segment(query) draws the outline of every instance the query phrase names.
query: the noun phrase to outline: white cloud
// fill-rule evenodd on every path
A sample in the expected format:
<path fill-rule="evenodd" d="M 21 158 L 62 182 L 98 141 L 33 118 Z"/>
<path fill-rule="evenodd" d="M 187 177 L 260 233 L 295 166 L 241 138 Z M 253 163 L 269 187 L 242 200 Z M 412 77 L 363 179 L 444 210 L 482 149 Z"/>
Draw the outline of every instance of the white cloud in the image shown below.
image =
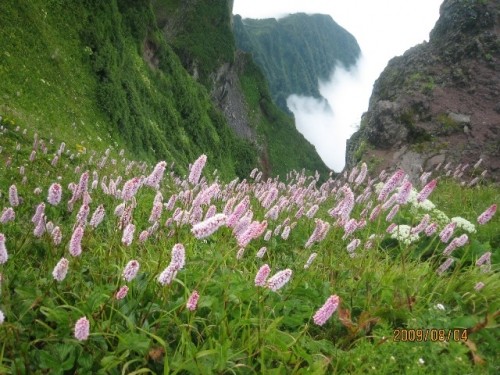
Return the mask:
<path fill-rule="evenodd" d="M 295 116 L 297 128 L 317 148 L 318 152 L 327 165 L 338 172 L 344 167 L 345 141 L 353 132 L 359 123 L 362 113 L 366 111 L 373 84 L 391 57 L 400 55 L 409 48 L 428 39 L 428 35 L 437 20 L 441 0 L 312 0 L 235 0 L 233 13 L 249 18 L 257 18 L 282 17 L 288 14 L 297 12 L 330 14 L 335 21 L 355 36 L 362 50 L 363 57 L 359 60 L 357 66 L 348 71 L 339 67 L 328 82 L 319 82 L 320 93 L 330 102 L 331 110 L 325 109 L 324 103 L 320 102 L 313 98 L 306 98 L 292 95 L 287 102 Z"/>

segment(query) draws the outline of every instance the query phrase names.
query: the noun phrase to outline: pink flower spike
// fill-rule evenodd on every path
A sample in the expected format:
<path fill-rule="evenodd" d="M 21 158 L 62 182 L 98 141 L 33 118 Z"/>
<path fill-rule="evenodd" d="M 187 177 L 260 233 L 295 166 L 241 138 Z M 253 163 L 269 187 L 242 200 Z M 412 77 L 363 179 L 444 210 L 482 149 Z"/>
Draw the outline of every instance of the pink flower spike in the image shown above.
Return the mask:
<path fill-rule="evenodd" d="M 205 155 L 201 155 L 193 164 L 191 168 L 188 180 L 191 184 L 196 185 L 198 182 L 200 178 L 203 169 L 205 165 L 207 160 L 207 156 Z"/>
<path fill-rule="evenodd" d="M 412 189 L 412 183 L 408 180 L 404 182 L 397 196 L 397 201 L 399 204 L 403 204 L 407 203 L 408 200 Z"/>
<path fill-rule="evenodd" d="M 443 262 L 437 270 L 438 275 L 441 275 L 453 264 L 454 260 L 453 258 L 449 258 L 444 262 Z"/>
<path fill-rule="evenodd" d="M 304 269 L 308 269 L 312 263 L 316 258 L 317 257 L 317 253 L 312 253 L 309 257 L 308 259 L 304 265 Z"/>
<path fill-rule="evenodd" d="M 130 246 L 133 240 L 133 238 L 135 230 L 135 225 L 130 223 L 125 227 L 122 238 L 122 243 L 126 246 Z"/>
<path fill-rule="evenodd" d="M 201 239 L 209 236 L 219 229 L 222 226 L 226 224 L 226 214 L 217 214 L 204 221 L 198 223 L 193 226 L 191 230 L 193 234 L 197 239 Z"/>
<path fill-rule="evenodd" d="M 437 181 L 438 180 L 434 179 L 431 181 L 426 185 L 424 187 L 419 193 L 417 197 L 417 202 L 422 202 L 427 199 L 427 198 L 432 192 L 436 186 L 437 185 Z"/>
<path fill-rule="evenodd" d="M 268 288 L 275 292 L 280 289 L 286 284 L 288 283 L 292 275 L 292 270 L 290 269 L 286 269 L 276 273 L 275 275 L 268 279 L 267 283 L 266 284 Z"/>
<path fill-rule="evenodd" d="M 454 230 L 456 226 L 456 222 L 450 222 L 449 224 L 445 226 L 445 228 L 441 231 L 439 235 L 441 240 L 443 243 L 447 243 L 453 234 Z"/>
<path fill-rule="evenodd" d="M 53 277 L 55 280 L 60 282 L 64 280 L 67 274 L 69 266 L 69 261 L 65 258 L 61 258 L 55 267 L 52 273 Z"/>
<path fill-rule="evenodd" d="M 477 218 L 478 223 L 482 225 L 486 224 L 492 218 L 495 213 L 497 209 L 497 204 L 493 204 Z"/>
<path fill-rule="evenodd" d="M 159 283 L 164 286 L 170 284 L 175 277 L 177 273 L 177 271 L 175 267 L 170 264 L 163 272 L 159 275 L 158 280 Z"/>
<path fill-rule="evenodd" d="M 433 235 L 436 231 L 438 226 L 437 227 L 437 223 L 430 223 L 425 229 L 425 231 L 424 231 L 427 236 L 429 236 Z"/>
<path fill-rule="evenodd" d="M 15 219 L 15 212 L 12 207 L 7 207 L 9 208 L 4 208 L 0 217 L 0 224 L 4 224 L 10 221 L 14 221 Z"/>
<path fill-rule="evenodd" d="M 320 326 L 324 325 L 327 321 L 337 309 L 340 302 L 340 298 L 336 295 L 331 295 L 327 300 L 323 306 L 316 312 L 313 318 L 315 324 Z"/>
<path fill-rule="evenodd" d="M 58 183 L 54 183 L 49 187 L 47 200 L 49 204 L 56 206 L 60 203 L 62 196 L 62 186 Z"/>
<path fill-rule="evenodd" d="M 72 256 L 76 257 L 80 255 L 82 251 L 81 245 L 81 241 L 84 233 L 84 231 L 83 227 L 79 226 L 74 230 L 74 231 L 71 238 L 69 246 L 69 251 Z"/>
<path fill-rule="evenodd" d="M 129 290 L 128 286 L 124 285 L 116 292 L 115 297 L 116 300 L 120 300 L 124 299 L 127 295 Z"/>
<path fill-rule="evenodd" d="M 105 214 L 105 210 L 103 205 L 102 204 L 97 207 L 92 216 L 90 222 L 90 226 L 94 228 L 95 228 L 103 221 Z"/>
<path fill-rule="evenodd" d="M 476 266 L 481 266 L 484 264 L 490 264 L 491 262 L 491 257 L 492 253 L 490 252 L 485 252 L 476 262 Z"/>
<path fill-rule="evenodd" d="M 0 233 L 0 264 L 4 264 L 6 263 L 8 259 L 8 255 L 7 250 L 5 244 L 5 238 L 4 234 Z"/>
<path fill-rule="evenodd" d="M 59 226 L 56 226 L 51 233 L 54 245 L 58 246 L 61 242 L 62 238 L 62 235 L 61 230 Z"/>
<path fill-rule="evenodd" d="M 9 189 L 9 201 L 11 206 L 13 207 L 17 207 L 19 204 L 19 199 L 17 189 L 15 185 L 11 185 Z"/>
<path fill-rule="evenodd" d="M 378 201 L 385 201 L 385 200 L 390 193 L 401 183 L 405 175 L 405 173 L 401 168 L 394 173 L 384 185 L 378 196 Z"/>
<path fill-rule="evenodd" d="M 261 266 L 255 277 L 255 286 L 259 286 L 263 287 L 266 285 L 266 281 L 271 271 L 271 269 L 268 264 L 263 264 L 265 265 Z"/>
<path fill-rule="evenodd" d="M 179 270 L 183 268 L 185 264 L 185 249 L 183 245 L 179 243 L 175 244 L 172 250 L 172 254 L 171 265 L 177 270 Z"/>
<path fill-rule="evenodd" d="M 74 327 L 74 335 L 76 339 L 80 341 L 84 341 L 88 339 L 90 326 L 88 319 L 85 317 L 81 317 L 76 323 Z"/>
<path fill-rule="evenodd" d="M 199 293 L 195 290 L 194 290 L 188 300 L 186 306 L 188 310 L 192 311 L 196 310 L 199 297 Z"/>
<path fill-rule="evenodd" d="M 129 261 L 124 269 L 122 276 L 125 281 L 129 282 L 135 278 L 140 267 L 139 261 L 135 260 L 130 260 L 132 261 Z"/>
<path fill-rule="evenodd" d="M 156 189 L 159 189 L 159 184 L 163 178 L 164 173 L 166 166 L 166 162 L 164 161 L 160 161 L 162 162 L 157 163 L 152 173 L 146 178 L 145 183 L 148 186 L 152 187 Z"/>
<path fill-rule="evenodd" d="M 267 248 L 265 247 L 261 247 L 257 253 L 256 252 L 256 257 L 259 258 L 263 258 L 266 252 L 267 252 Z"/>

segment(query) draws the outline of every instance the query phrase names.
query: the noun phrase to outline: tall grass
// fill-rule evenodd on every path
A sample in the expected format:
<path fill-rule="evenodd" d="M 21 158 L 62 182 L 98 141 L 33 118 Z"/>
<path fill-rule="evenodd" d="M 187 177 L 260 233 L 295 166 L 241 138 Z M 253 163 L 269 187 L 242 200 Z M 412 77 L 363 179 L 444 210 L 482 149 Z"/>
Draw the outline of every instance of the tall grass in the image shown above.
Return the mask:
<path fill-rule="evenodd" d="M 175 175 L 171 160 L 154 167 L 130 160 L 112 146 L 103 153 L 85 149 L 73 150 L 5 122 L 1 124 L 0 183 L 1 232 L 5 247 L 0 249 L 0 312 L 0 373 L 317 373 L 495 373 L 498 369 L 498 269 L 500 220 L 498 214 L 482 226 L 475 219 L 500 199 L 499 189 L 480 180 L 466 186 L 483 171 L 483 166 L 444 166 L 421 176 L 406 199 L 401 191 L 406 182 L 388 175 L 362 177 L 364 166 L 319 184 L 319 177 L 292 171 L 281 180 L 264 180 L 256 169 L 244 180 L 223 181 L 217 174 L 204 174 L 204 157 L 193 162 L 188 176 Z M 437 272 L 447 257 L 442 254 L 453 239 L 465 235 L 468 241 L 451 252 L 452 266 L 443 272 Z M 418 193 L 434 178 L 438 184 L 428 199 L 418 202 Z M 439 233 L 452 221 L 457 222 L 452 238 L 444 244 Z M 50 186 L 56 182 L 62 186 L 62 201 L 48 197 Z M 417 228 L 427 214 L 429 220 L 421 233 L 404 236 L 405 228 Z M 255 286 L 257 272 L 267 263 L 270 273 Z M 339 305 L 317 312 L 332 295 L 339 299 Z M 99 224 L 91 218 L 101 204 L 106 214 Z M 391 221 L 385 218 L 397 203 L 401 206 Z M 277 282 L 273 276 L 285 269 L 289 277 Z M 56 246 L 54 228 L 61 229 L 62 241 Z M 67 275 L 58 264 L 64 257 L 68 262 Z M 438 224 L 435 234 L 424 234 L 432 223 Z M 479 266 L 476 261 L 489 252 L 492 256 Z M 379 215 L 371 214 L 377 205 L 384 205 Z M 386 229 L 393 223 L 399 225 L 389 234 Z M 317 257 L 304 267 L 313 252 Z M 73 233 L 83 231 L 81 241 Z M 9 217 L 10 207 L 16 218 Z"/>

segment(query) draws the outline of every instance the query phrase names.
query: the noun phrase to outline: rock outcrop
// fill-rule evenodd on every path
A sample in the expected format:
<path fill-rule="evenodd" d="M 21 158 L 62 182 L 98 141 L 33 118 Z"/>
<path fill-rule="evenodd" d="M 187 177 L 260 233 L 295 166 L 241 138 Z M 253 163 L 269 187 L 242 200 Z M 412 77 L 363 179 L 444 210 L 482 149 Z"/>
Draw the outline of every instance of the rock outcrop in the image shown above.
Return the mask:
<path fill-rule="evenodd" d="M 360 128 L 347 142 L 346 166 L 351 168 L 361 160 L 368 162 L 372 168 L 379 170 L 394 167 L 404 167 L 415 178 L 420 172 L 420 168 L 428 170 L 444 162 L 473 164 L 481 157 L 494 180 L 500 181 L 500 2 L 496 0 L 445 0 L 440 9 L 440 17 L 430 35 L 429 42 L 413 47 L 402 56 L 393 58 L 375 83 L 367 112 L 363 115 Z"/>

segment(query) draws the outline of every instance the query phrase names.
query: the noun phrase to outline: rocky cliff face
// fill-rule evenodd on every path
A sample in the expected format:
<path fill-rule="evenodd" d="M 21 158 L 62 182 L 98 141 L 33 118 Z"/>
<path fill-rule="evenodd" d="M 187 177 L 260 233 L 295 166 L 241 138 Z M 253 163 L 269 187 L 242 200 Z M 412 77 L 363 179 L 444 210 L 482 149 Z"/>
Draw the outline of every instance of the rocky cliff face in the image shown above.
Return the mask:
<path fill-rule="evenodd" d="M 404 168 L 414 177 L 420 174 L 420 167 L 429 170 L 443 162 L 474 164 L 481 157 L 491 173 L 491 178 L 500 181 L 500 2 L 496 0 L 445 0 L 440 9 L 440 17 L 431 33 L 429 42 L 413 47 L 402 56 L 392 59 L 375 84 L 367 111 L 363 116 L 360 128 L 347 142 L 346 165 L 350 168 L 361 160 L 368 161 L 373 168 L 379 170 L 396 166 Z"/>

